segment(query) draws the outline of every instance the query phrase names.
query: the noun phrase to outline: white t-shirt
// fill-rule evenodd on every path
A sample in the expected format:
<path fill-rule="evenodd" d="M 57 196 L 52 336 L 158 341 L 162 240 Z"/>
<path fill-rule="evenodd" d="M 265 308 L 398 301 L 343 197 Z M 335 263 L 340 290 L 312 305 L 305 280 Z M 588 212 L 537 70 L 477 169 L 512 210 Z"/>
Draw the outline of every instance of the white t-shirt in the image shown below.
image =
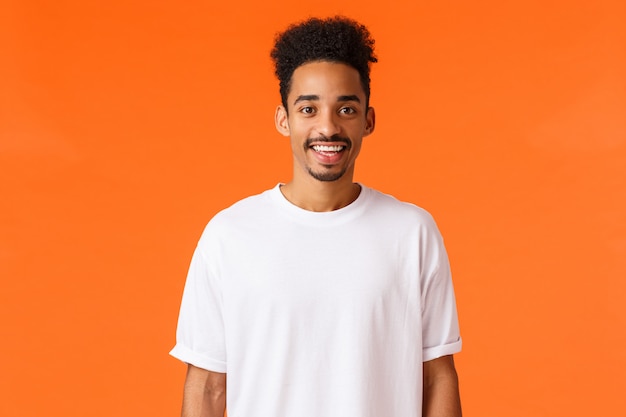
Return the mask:
<path fill-rule="evenodd" d="M 173 356 L 198 367 L 227 374 L 227 408 L 229 417 L 382 417 L 419 417 L 422 409 L 422 362 L 458 352 L 461 347 L 456 308 L 447 255 L 439 232 L 431 216 L 422 209 L 363 186 L 358 199 L 342 209 L 329 212 L 313 212 L 301 209 L 287 201 L 277 186 L 261 194 L 244 199 L 216 215 L 209 223 L 200 239 L 191 263 L 182 301 Z"/>

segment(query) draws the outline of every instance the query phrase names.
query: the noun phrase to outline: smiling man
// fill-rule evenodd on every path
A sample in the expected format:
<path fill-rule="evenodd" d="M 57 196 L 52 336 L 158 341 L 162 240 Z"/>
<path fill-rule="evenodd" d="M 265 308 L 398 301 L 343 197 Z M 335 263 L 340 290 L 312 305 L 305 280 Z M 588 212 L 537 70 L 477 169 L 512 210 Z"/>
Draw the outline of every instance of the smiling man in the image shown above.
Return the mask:
<path fill-rule="evenodd" d="M 367 98 L 360 81 L 360 75 L 354 68 L 344 63 L 331 61 L 313 61 L 301 65 L 294 70 L 290 80 L 290 89 L 284 104 L 276 109 L 275 121 L 278 131 L 284 135 L 290 137 L 294 159 L 293 180 L 281 187 L 281 191 L 290 202 L 304 209 L 321 212 L 340 208 L 352 202 L 360 194 L 360 185 L 353 183 L 354 165 L 361 148 L 362 138 L 374 130 L 374 108 L 367 108 Z"/>
<path fill-rule="evenodd" d="M 445 246 L 432 217 L 424 210 L 354 182 L 354 168 L 364 138 L 375 130 L 375 111 L 370 105 L 370 64 L 376 61 L 373 51 L 374 42 L 365 26 L 338 16 L 330 19 L 311 19 L 291 27 L 277 37 L 272 54 L 280 84 L 282 104 L 276 108 L 275 122 L 278 132 L 289 138 L 293 155 L 293 175 L 290 181 L 241 201 L 217 214 L 207 225 L 194 254 L 185 287 L 173 355 L 188 364 L 183 403 L 183 417 L 222 416 L 227 408 L 229 417 L 378 417 L 461 416 L 458 383 L 453 357 L 461 347 L 453 288 Z"/>

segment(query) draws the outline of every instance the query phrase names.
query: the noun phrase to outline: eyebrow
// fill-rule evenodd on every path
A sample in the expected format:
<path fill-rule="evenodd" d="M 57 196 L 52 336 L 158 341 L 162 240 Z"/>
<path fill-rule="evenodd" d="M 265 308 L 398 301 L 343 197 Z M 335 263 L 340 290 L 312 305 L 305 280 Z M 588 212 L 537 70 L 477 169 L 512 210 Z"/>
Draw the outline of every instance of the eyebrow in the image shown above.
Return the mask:
<path fill-rule="evenodd" d="M 300 102 L 305 101 L 315 101 L 320 99 L 321 98 L 317 95 L 299 95 L 294 102 L 294 106 L 295 105 Z M 344 102 L 353 101 L 358 103 L 362 102 L 361 101 L 357 95 L 342 95 L 337 97 L 337 101 L 340 102 Z"/>
<path fill-rule="evenodd" d="M 343 102 L 346 101 L 353 101 L 359 103 L 361 102 L 358 96 L 354 95 L 342 95 L 344 96 L 339 96 L 337 101 Z"/>
<path fill-rule="evenodd" d="M 305 101 L 312 101 L 319 100 L 319 96 L 317 95 L 299 95 L 294 102 L 294 106 L 295 105 L 300 102 Z"/>

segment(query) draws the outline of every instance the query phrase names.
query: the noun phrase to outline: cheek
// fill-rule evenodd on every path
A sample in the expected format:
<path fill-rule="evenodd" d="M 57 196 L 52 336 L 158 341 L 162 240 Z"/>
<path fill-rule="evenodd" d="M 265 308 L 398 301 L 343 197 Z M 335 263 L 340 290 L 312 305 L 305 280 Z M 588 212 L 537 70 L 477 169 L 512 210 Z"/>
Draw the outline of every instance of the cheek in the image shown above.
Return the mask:
<path fill-rule="evenodd" d="M 352 152 L 356 155 L 360 152 L 362 145 L 362 141 L 361 139 L 359 140 L 353 141 Z"/>
<path fill-rule="evenodd" d="M 291 137 L 293 138 L 297 138 L 302 137 L 305 126 L 300 122 L 291 121 L 289 124 L 289 132 Z"/>
<path fill-rule="evenodd" d="M 290 145 L 293 153 L 297 154 L 301 154 L 304 153 L 303 142 L 303 140 L 298 138 L 293 135 L 291 136 Z"/>

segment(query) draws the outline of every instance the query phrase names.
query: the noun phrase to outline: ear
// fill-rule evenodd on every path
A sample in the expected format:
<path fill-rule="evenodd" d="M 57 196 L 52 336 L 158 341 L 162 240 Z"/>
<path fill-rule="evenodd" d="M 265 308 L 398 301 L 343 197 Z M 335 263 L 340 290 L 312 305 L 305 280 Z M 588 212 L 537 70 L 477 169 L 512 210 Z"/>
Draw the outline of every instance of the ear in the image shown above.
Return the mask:
<path fill-rule="evenodd" d="M 366 115 L 366 121 L 365 132 L 364 136 L 366 136 L 370 134 L 374 131 L 375 125 L 375 111 L 373 107 L 369 107 L 367 110 Z"/>
<path fill-rule="evenodd" d="M 284 136 L 290 136 L 290 132 L 287 112 L 285 108 L 281 105 L 276 107 L 275 116 L 275 125 L 278 132 Z"/>

